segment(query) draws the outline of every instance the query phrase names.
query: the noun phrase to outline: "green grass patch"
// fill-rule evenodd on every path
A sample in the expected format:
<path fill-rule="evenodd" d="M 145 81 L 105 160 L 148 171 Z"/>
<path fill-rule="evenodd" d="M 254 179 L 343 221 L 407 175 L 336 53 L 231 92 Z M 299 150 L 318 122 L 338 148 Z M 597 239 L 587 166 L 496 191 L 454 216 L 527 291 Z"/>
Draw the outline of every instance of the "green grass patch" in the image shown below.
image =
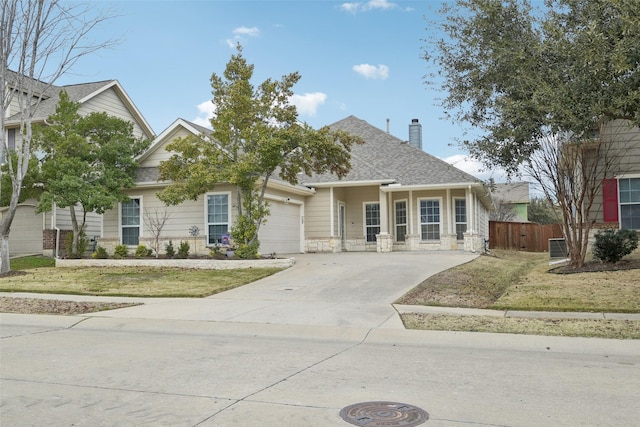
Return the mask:
<path fill-rule="evenodd" d="M 442 272 L 430 277 L 411 291 L 398 300 L 395 304 L 449 306 L 473 308 L 491 308 L 496 301 L 515 283 L 517 283 L 529 272 L 531 268 L 545 259 L 545 255 L 522 252 L 504 252 L 497 256 L 481 256 L 468 263 Z"/>
<path fill-rule="evenodd" d="M 10 266 L 12 270 L 27 270 L 36 268 L 55 267 L 55 259 L 47 257 L 41 256 L 27 256 L 25 257 L 14 258 L 10 260 Z"/>
<path fill-rule="evenodd" d="M 271 275 L 282 270 L 277 268 L 261 268 L 226 270 L 210 270 L 154 267 L 88 267 L 86 268 L 38 268 L 30 269 L 24 274 L 0 278 L 0 291 L 9 292 L 27 292 L 107 296 L 148 297 L 205 297 L 249 283 Z"/>

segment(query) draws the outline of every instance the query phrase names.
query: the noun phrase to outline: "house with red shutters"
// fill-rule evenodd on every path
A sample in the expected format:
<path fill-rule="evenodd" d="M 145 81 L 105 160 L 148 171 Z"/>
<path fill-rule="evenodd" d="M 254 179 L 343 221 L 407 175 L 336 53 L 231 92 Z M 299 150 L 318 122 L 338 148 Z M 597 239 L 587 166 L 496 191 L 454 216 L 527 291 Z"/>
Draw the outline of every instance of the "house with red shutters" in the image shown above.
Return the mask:
<path fill-rule="evenodd" d="M 631 125 L 627 120 L 614 120 L 602 126 L 600 134 L 601 142 L 609 144 L 608 153 L 608 158 L 611 163 L 607 169 L 606 175 L 602 181 L 601 193 L 595 200 L 591 211 L 595 214 L 594 221 L 597 228 L 611 228 L 640 230 L 640 127 Z"/>

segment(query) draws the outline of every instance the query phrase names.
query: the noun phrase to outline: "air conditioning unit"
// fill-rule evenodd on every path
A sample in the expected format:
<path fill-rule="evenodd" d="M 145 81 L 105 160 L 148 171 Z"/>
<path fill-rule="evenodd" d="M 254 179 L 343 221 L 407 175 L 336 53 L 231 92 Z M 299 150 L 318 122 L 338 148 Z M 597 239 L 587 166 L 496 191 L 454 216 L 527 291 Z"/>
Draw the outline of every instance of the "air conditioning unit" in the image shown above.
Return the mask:
<path fill-rule="evenodd" d="M 548 243 L 550 258 L 568 258 L 568 252 L 566 242 L 564 238 L 551 238 Z"/>

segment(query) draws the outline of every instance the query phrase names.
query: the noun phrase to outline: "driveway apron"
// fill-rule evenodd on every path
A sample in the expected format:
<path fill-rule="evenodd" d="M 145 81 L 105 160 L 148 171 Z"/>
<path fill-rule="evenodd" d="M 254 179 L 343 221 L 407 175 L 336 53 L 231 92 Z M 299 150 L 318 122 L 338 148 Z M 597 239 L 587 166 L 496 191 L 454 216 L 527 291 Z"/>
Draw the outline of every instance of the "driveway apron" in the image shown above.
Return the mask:
<path fill-rule="evenodd" d="M 392 304 L 396 300 L 431 275 L 472 260 L 478 255 L 457 251 L 451 252 L 338 253 L 332 254 L 302 254 L 290 255 L 297 260 L 293 267 L 253 283 L 202 299 L 176 299 L 150 300 L 141 306 L 93 314 L 100 317 L 110 317 L 239 322 L 278 324 L 334 326 L 377 328 L 403 328 L 400 319 Z"/>

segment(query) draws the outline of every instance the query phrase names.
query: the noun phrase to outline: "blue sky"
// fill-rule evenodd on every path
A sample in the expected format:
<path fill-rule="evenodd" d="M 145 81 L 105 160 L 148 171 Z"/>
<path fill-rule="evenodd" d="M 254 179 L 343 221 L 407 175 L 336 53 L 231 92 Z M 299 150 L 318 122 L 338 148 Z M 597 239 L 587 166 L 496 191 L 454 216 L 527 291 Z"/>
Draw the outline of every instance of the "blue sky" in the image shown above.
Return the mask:
<path fill-rule="evenodd" d="M 407 1 L 397 0 L 368 0 L 344 2 L 325 0 L 272 0 L 124 1 L 93 1 L 96 7 L 113 8 L 118 16 L 107 23 L 95 37 L 122 38 L 117 46 L 81 59 L 57 84 L 115 79 L 119 81 L 157 134 L 179 117 L 204 125 L 211 108 L 211 90 L 209 79 L 213 72 L 221 76 L 238 42 L 242 44 L 244 57 L 255 66 L 253 83 L 257 85 L 268 78 L 280 79 L 283 75 L 296 71 L 302 75 L 294 90 L 300 119 L 316 128 L 333 123 L 350 115 L 358 117 L 385 131 L 388 118 L 390 133 L 402 139 L 408 139 L 408 124 L 416 117 L 423 126 L 423 149 L 483 179 L 488 177 L 488 173 L 478 173 L 478 165 L 461 159 L 465 153 L 455 146 L 455 138 L 464 138 L 463 125 L 442 120 L 443 110 L 437 104 L 443 94 L 424 83 L 423 76 L 428 72 L 427 63 L 421 57 L 426 44 L 428 20 L 437 17 L 440 0 Z"/>

